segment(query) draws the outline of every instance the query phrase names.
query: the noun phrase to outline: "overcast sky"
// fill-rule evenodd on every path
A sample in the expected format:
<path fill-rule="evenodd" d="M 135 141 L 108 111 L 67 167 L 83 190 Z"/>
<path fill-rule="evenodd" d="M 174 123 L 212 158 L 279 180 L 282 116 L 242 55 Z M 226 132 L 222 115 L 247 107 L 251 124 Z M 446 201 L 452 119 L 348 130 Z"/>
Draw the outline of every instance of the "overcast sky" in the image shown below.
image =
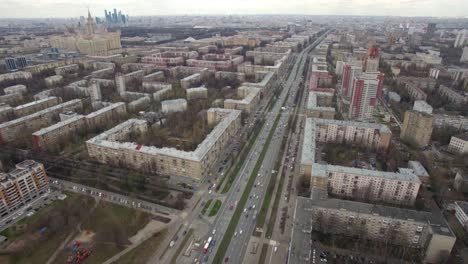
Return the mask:
<path fill-rule="evenodd" d="M 86 14 L 88 6 L 93 15 L 103 16 L 103 10 L 116 8 L 131 16 L 148 15 L 223 14 L 310 14 L 315 15 L 319 14 L 330 15 L 380 15 L 403 16 L 446 16 L 455 17 L 468 16 L 468 0 L 97 0 L 93 1 L 87 0 L 0 0 L 0 18 L 68 17 L 78 17 Z"/>

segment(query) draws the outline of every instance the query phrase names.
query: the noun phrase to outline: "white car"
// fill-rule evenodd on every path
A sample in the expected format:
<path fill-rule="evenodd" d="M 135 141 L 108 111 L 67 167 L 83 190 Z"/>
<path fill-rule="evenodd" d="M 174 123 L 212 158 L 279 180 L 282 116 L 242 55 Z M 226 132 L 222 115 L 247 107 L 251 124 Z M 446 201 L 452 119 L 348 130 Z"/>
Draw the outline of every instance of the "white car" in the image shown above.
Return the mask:
<path fill-rule="evenodd" d="M 241 236 L 243 231 L 241 230 L 240 230 L 239 233 Z"/>
<path fill-rule="evenodd" d="M 215 235 L 216 231 L 216 229 L 214 229 L 212 233 L 212 235 Z"/>

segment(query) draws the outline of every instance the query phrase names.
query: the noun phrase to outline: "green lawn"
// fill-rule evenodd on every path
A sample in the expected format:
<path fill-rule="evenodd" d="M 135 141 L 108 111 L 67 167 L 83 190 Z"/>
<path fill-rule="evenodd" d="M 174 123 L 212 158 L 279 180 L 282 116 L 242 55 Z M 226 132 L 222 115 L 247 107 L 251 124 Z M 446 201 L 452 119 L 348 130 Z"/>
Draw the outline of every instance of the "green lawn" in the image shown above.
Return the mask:
<path fill-rule="evenodd" d="M 212 217 L 210 216 L 215 216 L 220 208 L 222 204 L 222 202 L 220 200 L 216 200 L 211 210 L 210 211 L 209 216 Z"/>
<path fill-rule="evenodd" d="M 212 201 L 212 199 L 211 199 L 207 201 L 204 206 L 201 212 L 202 215 L 205 215 L 207 210 L 208 210 L 209 207 Z"/>
<path fill-rule="evenodd" d="M 165 230 L 161 232 L 154 235 L 121 257 L 115 264 L 125 264 L 142 263 L 146 263 L 151 257 L 154 253 L 159 247 L 161 242 L 163 241 L 167 231 Z"/>

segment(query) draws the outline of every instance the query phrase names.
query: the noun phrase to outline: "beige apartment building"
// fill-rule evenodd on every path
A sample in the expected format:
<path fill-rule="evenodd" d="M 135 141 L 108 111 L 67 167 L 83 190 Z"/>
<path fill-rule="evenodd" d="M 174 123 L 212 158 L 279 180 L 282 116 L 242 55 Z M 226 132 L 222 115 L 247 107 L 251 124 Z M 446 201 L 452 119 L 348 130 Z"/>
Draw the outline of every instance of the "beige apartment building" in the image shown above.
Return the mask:
<path fill-rule="evenodd" d="M 238 100 L 234 99 L 226 99 L 224 102 L 224 108 L 229 109 L 234 109 L 241 110 L 246 113 L 249 114 L 255 109 L 259 102 L 261 98 L 261 88 L 252 87 L 248 86 L 242 86 L 238 88 L 238 97 L 243 98 Z"/>
<path fill-rule="evenodd" d="M 62 121 L 45 128 L 40 129 L 32 134 L 34 148 L 38 151 L 51 150 L 55 149 L 58 145 L 60 143 L 79 133 L 90 131 L 101 128 L 107 125 L 117 123 L 127 115 L 125 103 L 121 102 L 117 102 L 85 116 L 74 114 L 68 118 L 63 118 Z M 62 113 L 61 116 L 65 116 Z"/>
<path fill-rule="evenodd" d="M 60 113 L 70 111 L 81 111 L 83 107 L 81 99 L 75 99 L 58 105 L 53 106 L 32 114 L 16 119 L 0 124 L 0 143 L 6 143 L 11 142 L 26 135 L 44 127 L 51 125 L 58 117 Z"/>
<path fill-rule="evenodd" d="M 400 138 L 405 141 L 409 143 L 414 144 L 418 147 L 422 147 L 426 146 L 430 144 L 432 132 L 434 124 L 434 117 L 430 114 L 413 110 L 410 110 L 405 112 L 404 118 L 401 131 Z"/>
<path fill-rule="evenodd" d="M 86 128 L 86 121 L 84 116 L 80 115 L 77 115 L 72 117 L 48 127 L 35 132 L 32 135 L 34 148 L 38 151 L 51 150 L 58 146 L 58 143 L 70 137 L 70 136 L 85 130 Z"/>
<path fill-rule="evenodd" d="M 306 114 L 308 117 L 328 119 L 334 119 L 336 112 L 334 107 L 330 107 L 332 104 L 334 93 L 309 91 L 308 101 L 306 107 Z"/>
<path fill-rule="evenodd" d="M 61 98 L 55 97 L 48 97 L 43 99 L 42 99 L 25 104 L 18 106 L 13 109 L 14 114 L 16 118 L 22 117 L 42 110 L 56 105 L 62 102 Z"/>
<path fill-rule="evenodd" d="M 312 188 L 318 188 L 326 190 L 331 194 L 341 197 L 375 202 L 379 201 L 393 204 L 414 205 L 421 183 L 418 177 L 413 173 L 409 171 L 395 173 L 341 166 L 317 164 L 314 164 L 311 176 L 311 184 Z"/>
<path fill-rule="evenodd" d="M 21 208 L 48 191 L 49 187 L 48 179 L 43 164 L 31 160 L 26 160 L 16 165 L 16 168 L 8 173 L 0 173 L 0 217 L 4 217 Z"/>
<path fill-rule="evenodd" d="M 216 124 L 212 131 L 206 137 L 193 151 L 183 151 L 173 148 L 159 148 L 152 146 L 144 146 L 134 142 L 125 142 L 126 138 L 132 133 L 145 133 L 148 129 L 148 124 L 145 120 L 131 119 L 91 139 L 86 142 L 89 156 L 94 159 L 100 162 L 119 166 L 123 166 L 142 171 L 155 173 L 166 176 L 172 176 L 185 177 L 194 181 L 198 181 L 208 174 L 212 166 L 220 155 L 224 147 L 236 134 L 241 126 L 241 111 L 235 110 L 216 108 L 212 108 L 207 111 L 208 123 L 212 125 Z"/>

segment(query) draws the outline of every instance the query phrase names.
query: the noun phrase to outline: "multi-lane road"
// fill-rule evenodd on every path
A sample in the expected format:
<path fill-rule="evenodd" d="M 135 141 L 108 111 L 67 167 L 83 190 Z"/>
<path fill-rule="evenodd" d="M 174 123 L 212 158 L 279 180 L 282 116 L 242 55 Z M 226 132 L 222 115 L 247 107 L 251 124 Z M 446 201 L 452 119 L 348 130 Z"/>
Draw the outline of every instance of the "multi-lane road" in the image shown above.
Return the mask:
<path fill-rule="evenodd" d="M 274 134 L 260 167 L 260 170 L 256 176 L 254 185 L 249 194 L 249 198 L 244 208 L 241 208 L 242 214 L 236 228 L 236 232 L 232 238 L 224 259 L 228 263 L 242 263 L 244 254 L 249 240 L 255 228 L 255 221 L 263 201 L 275 162 L 279 154 L 281 144 L 285 131 L 289 117 L 294 111 L 294 102 L 295 96 L 303 79 L 303 73 L 307 55 L 323 38 L 323 35 L 311 45 L 302 51 L 299 55 L 287 80 L 283 82 L 283 89 L 275 105 L 267 116 L 266 121 L 259 134 L 242 168 L 222 206 L 215 220 L 207 237 L 212 235 L 214 242 L 207 255 L 202 252 L 198 253 L 198 259 L 208 263 L 213 263 L 213 258 L 234 214 L 249 179 L 254 170 L 256 164 L 266 143 L 269 134 L 274 127 L 274 121 L 280 113 L 279 121 L 275 129 Z"/>

